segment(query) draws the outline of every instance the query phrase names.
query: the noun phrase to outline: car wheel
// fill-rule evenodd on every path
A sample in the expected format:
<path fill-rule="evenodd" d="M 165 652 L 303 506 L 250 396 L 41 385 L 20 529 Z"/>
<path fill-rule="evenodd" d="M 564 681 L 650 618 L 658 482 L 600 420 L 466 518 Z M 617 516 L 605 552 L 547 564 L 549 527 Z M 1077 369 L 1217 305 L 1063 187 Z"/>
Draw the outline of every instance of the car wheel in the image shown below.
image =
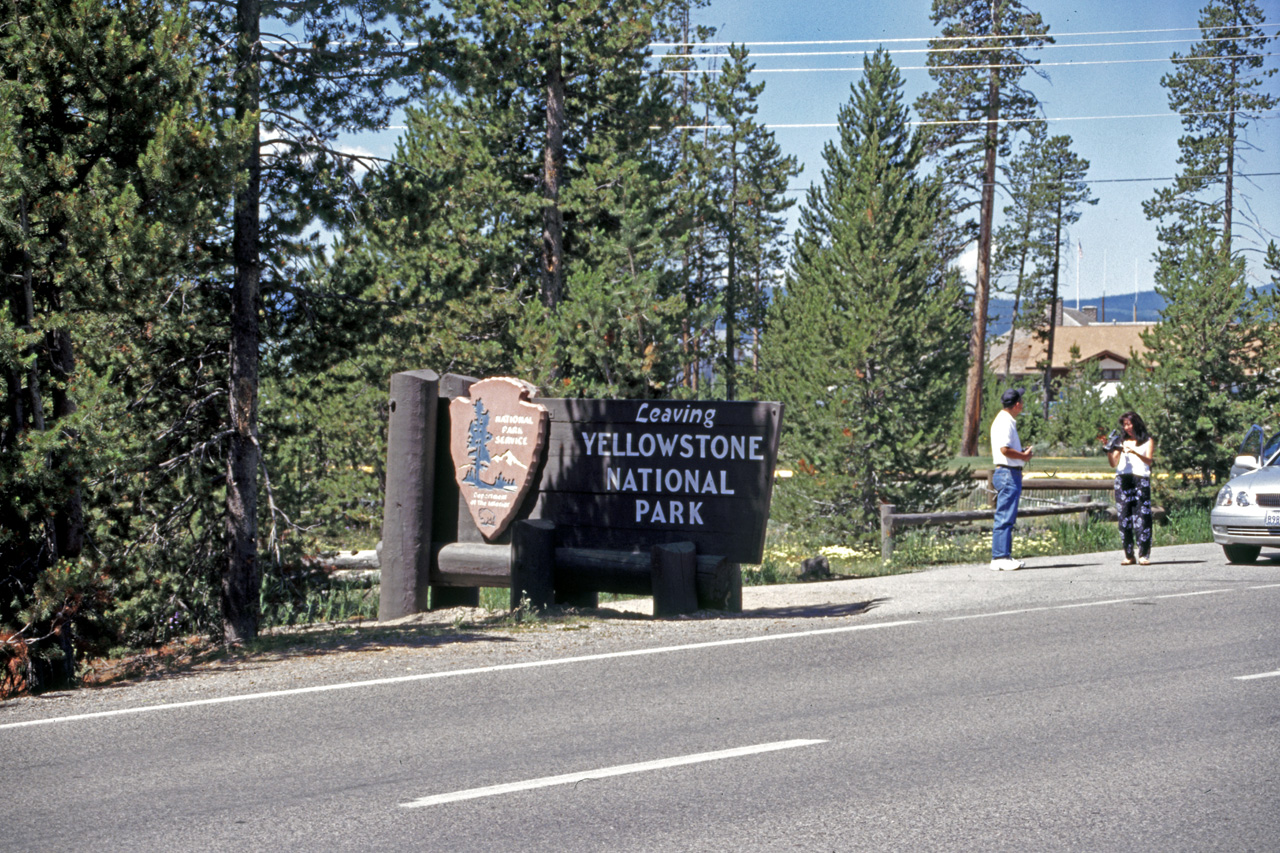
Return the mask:
<path fill-rule="evenodd" d="M 1261 550 L 1260 546 L 1246 545 L 1223 545 L 1223 550 L 1227 560 L 1231 563 L 1236 564 L 1253 564 L 1257 559 Z"/>

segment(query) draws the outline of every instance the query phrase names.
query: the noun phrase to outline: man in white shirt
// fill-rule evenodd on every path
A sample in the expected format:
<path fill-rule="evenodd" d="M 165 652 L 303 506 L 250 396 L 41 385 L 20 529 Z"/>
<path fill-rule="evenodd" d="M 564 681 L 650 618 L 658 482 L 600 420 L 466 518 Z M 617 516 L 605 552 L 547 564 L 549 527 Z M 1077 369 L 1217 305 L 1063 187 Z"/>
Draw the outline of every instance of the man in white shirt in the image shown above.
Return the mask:
<path fill-rule="evenodd" d="M 996 492 L 996 502 L 992 540 L 992 553 L 991 570 L 1010 571 L 1023 568 L 1025 564 L 1012 557 L 1012 531 L 1016 520 L 1022 485 L 1023 466 L 1032 456 L 1033 448 L 1023 449 L 1016 429 L 1016 419 L 1023 411 L 1023 388 L 1005 390 L 1001 398 L 1003 409 L 994 419 L 990 428 L 990 440 L 994 467 L 992 485 Z"/>

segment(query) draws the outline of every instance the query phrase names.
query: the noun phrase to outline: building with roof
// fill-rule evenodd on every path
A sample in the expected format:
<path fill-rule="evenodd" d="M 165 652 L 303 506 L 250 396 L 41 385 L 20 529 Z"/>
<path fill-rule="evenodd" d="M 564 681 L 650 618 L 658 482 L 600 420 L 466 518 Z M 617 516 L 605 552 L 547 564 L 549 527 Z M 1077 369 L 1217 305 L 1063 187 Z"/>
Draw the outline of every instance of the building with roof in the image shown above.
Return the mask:
<path fill-rule="evenodd" d="M 1071 368 L 1073 348 L 1078 348 L 1078 364 L 1097 362 L 1101 370 L 1103 398 L 1112 396 L 1118 389 L 1133 357 L 1148 351 L 1140 336 L 1154 325 L 1148 322 L 1096 322 L 1096 311 L 1066 309 L 1059 298 L 1054 334 L 1051 370 L 1055 380 L 1065 377 Z M 1041 366 L 1046 359 L 1047 341 L 1035 332 L 1015 329 L 993 339 L 988 353 L 988 368 L 1008 384 L 1035 381 L 1043 376 Z"/>

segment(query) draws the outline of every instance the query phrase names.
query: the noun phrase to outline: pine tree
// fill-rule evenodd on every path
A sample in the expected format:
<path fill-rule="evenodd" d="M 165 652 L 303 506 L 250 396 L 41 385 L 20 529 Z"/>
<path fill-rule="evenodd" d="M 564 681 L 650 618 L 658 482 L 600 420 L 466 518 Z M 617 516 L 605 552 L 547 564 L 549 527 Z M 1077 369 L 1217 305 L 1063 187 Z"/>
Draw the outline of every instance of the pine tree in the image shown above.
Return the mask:
<path fill-rule="evenodd" d="M 0 257 L 0 369 L 6 378 L 0 442 L 0 627 L 17 629 L 0 654 L 41 642 L 58 642 L 66 677 L 73 673 L 75 648 L 91 609 L 109 608 L 108 588 L 127 600 L 131 552 L 169 534 L 149 517 L 134 518 L 127 508 L 146 476 L 163 477 L 150 463 L 170 432 L 181 430 L 182 420 L 168 406 L 176 389 L 151 384 L 199 358 L 198 332 L 171 322 L 186 298 L 185 277 L 197 273 L 219 194 L 231 185 L 218 146 L 235 138 L 234 127 L 220 140 L 199 91 L 205 80 L 188 18 L 155 3 L 39 2 L 0 5 Z M 174 362 L 154 358 L 160 346 L 173 346 L 181 353 Z"/>
<path fill-rule="evenodd" d="M 272 354 L 278 336 L 310 319 L 308 294 L 296 288 L 292 270 L 318 261 L 322 247 L 316 222 L 332 226 L 343 219 L 354 186 L 355 157 L 341 153 L 333 144 L 339 133 L 385 126 L 392 110 L 416 92 L 417 71 L 437 65 L 437 48 L 448 50 L 448 40 L 432 37 L 447 29 L 440 20 L 421 17 L 420 47 L 410 52 L 394 35 L 398 28 L 385 26 L 389 15 L 409 11 L 396 0 L 333 3 L 326 0 L 238 0 L 234 5 L 220 2 L 194 3 L 206 41 L 218 54 L 210 62 L 221 61 L 225 45 L 231 45 L 229 72 L 211 77 L 210 100 L 223 115 L 249 126 L 248 137 L 238 151 L 243 172 L 235 197 L 227 200 L 232 229 L 226 249 L 229 268 L 229 357 L 225 520 L 226 562 L 220 574 L 225 638 L 232 643 L 257 635 L 260 578 L 259 477 L 264 468 L 258 422 L 264 351 Z"/>
<path fill-rule="evenodd" d="M 910 131 L 899 73 L 883 50 L 864 60 L 864 76 L 839 114 L 839 141 L 825 145 L 822 183 L 812 187 L 801 211 L 792 271 L 772 310 L 763 355 L 766 392 L 787 405 L 782 454 L 803 476 L 797 482 L 809 501 L 801 515 L 833 522 L 846 517 L 862 532 L 874 528 L 882 500 L 920 508 L 937 502 L 942 484 L 931 476 L 944 452 L 957 381 L 963 370 L 965 317 L 961 284 L 936 239 L 945 212 L 940 181 L 919 176 L 924 140 Z"/>
<path fill-rule="evenodd" d="M 768 300 L 766 281 L 782 266 L 780 245 L 785 224 L 783 214 L 793 203 L 784 196 L 789 180 L 801 172 L 794 157 L 783 156 L 774 136 L 755 119 L 758 99 L 766 84 L 747 82 L 754 68 L 744 47 L 732 45 L 718 75 L 710 78 L 701 94 L 708 104 L 712 121 L 724 127 L 707 141 L 708 159 L 715 172 L 712 194 L 717 208 L 713 216 L 713 248 L 723 267 L 720 297 L 725 339 L 721 370 L 727 400 L 738 397 L 738 367 L 747 335 L 758 337 Z M 752 345 L 752 361 L 757 357 Z"/>
<path fill-rule="evenodd" d="M 1090 164 L 1071 150 L 1071 137 L 1064 135 L 1047 136 L 1043 124 L 1037 124 L 1010 163 L 1008 187 L 1012 203 L 1005 208 L 1006 223 L 997 231 L 997 268 L 1012 267 L 1016 275 L 1015 298 L 1015 316 L 1024 295 L 1028 297 L 1030 319 L 1021 325 L 1032 330 L 1046 343 L 1043 383 L 1043 416 L 1047 421 L 1054 393 L 1051 370 L 1054 352 L 1055 311 L 1059 292 L 1061 250 L 1069 227 L 1078 221 L 1083 213 L 1079 206 L 1096 204 L 1085 181 Z M 1010 355 L 1018 324 L 1016 315 L 1010 335 Z"/>
<path fill-rule="evenodd" d="M 676 48 L 661 57 L 662 73 L 674 76 L 677 82 L 671 95 L 671 132 L 655 139 L 654 151 L 665 163 L 671 177 L 667 182 L 664 238 L 672 244 L 678 271 L 673 283 L 685 300 L 681 329 L 681 356 L 676 378 L 683 393 L 698 397 L 704 393 L 702 378 L 718 347 L 716 285 L 722 266 L 713 247 L 712 225 L 716 218 L 714 156 L 711 149 L 710 110 L 704 95 L 707 88 L 702 65 L 710 60 L 711 49 L 705 44 L 715 38 L 716 28 L 691 25 L 691 10 L 707 6 L 707 1 L 674 3 L 669 21 L 660 18 L 655 28 L 655 38 L 674 43 Z"/>
<path fill-rule="evenodd" d="M 1038 273 L 1049 266 L 1044 255 L 1045 245 L 1041 238 L 1040 230 L 1047 207 L 1047 200 L 1039 190 L 1043 187 L 1036 163 L 1036 155 L 1045 140 L 1046 132 L 1043 124 L 1031 125 L 1029 137 L 1009 164 L 1007 183 L 1011 203 L 1004 208 L 1004 221 L 994 234 L 993 267 L 997 281 L 1011 276 L 1013 300 L 1010 331 L 1005 360 L 1005 376 L 1009 375 L 1014 344 L 1018 331 L 1032 331 L 1039 326 L 1037 312 L 1049 306 L 1040 306 L 1037 298 L 1041 289 Z"/>
<path fill-rule="evenodd" d="M 1228 473 L 1229 461 L 1222 449 L 1243 432 L 1255 403 L 1275 380 L 1274 357 L 1258 345 L 1271 339 L 1267 306 L 1246 282 L 1243 258 L 1223 263 L 1221 234 L 1215 226 L 1206 223 L 1183 231 L 1177 244 L 1162 248 L 1156 275 L 1156 292 L 1166 300 L 1161 320 L 1142 336 L 1148 351 L 1125 373 L 1136 377 L 1132 389 L 1127 381 L 1124 398 L 1139 407 L 1158 442 L 1161 463 L 1172 473 L 1187 475 L 1195 486 L 1210 487 Z"/>
<path fill-rule="evenodd" d="M 1265 16 L 1255 3 L 1214 3 L 1204 6 L 1200 22 L 1205 38 L 1185 57 L 1174 53 L 1175 71 L 1162 78 L 1172 109 L 1183 113 L 1184 134 L 1179 140 L 1181 170 L 1172 187 L 1159 189 L 1143 206 L 1147 217 L 1158 222 L 1156 289 L 1166 300 L 1160 323 L 1143 337 L 1149 351 L 1142 361 L 1148 372 L 1132 391 L 1133 398 L 1153 412 L 1146 418 L 1161 445 L 1161 457 L 1171 470 L 1189 475 L 1194 485 L 1208 488 L 1228 471 L 1220 448 L 1242 432 L 1248 421 L 1273 403 L 1276 389 L 1275 294 L 1259 294 L 1248 285 L 1244 260 L 1236 241 L 1236 175 L 1243 152 L 1250 147 L 1242 134 L 1263 110 L 1274 108 L 1278 98 L 1260 92 L 1265 76 L 1262 54 L 1269 39 L 1258 26 Z"/>
<path fill-rule="evenodd" d="M 961 453 L 969 457 L 976 454 L 981 412 L 998 157 L 1009 157 L 1015 121 L 1035 119 L 1039 109 L 1038 99 L 1020 81 L 1036 62 L 1027 51 L 1054 42 L 1040 16 L 1016 0 L 934 0 L 932 18 L 935 24 L 944 23 L 942 38 L 931 40 L 928 64 L 938 89 L 919 98 L 915 107 L 923 121 L 931 124 L 926 147 L 953 184 L 948 187 L 948 197 L 960 216 L 978 206 L 978 219 L 964 223 L 970 240 L 976 235 L 978 251 Z"/>
<path fill-rule="evenodd" d="M 1260 27 L 1267 17 L 1256 2 L 1212 0 L 1201 11 L 1200 25 L 1204 37 L 1184 56 L 1176 51 L 1171 58 L 1176 70 L 1163 76 L 1160 84 L 1167 90 L 1170 109 L 1181 114 L 1184 133 L 1179 142 L 1181 172 L 1170 187 L 1162 187 L 1143 205 L 1147 218 L 1160 221 L 1159 237 L 1166 246 L 1180 242 L 1203 221 L 1216 224 L 1222 233 L 1222 253 L 1229 258 L 1234 250 L 1237 211 L 1248 206 L 1236 204 L 1240 190 L 1235 180 L 1248 150 L 1257 150 L 1245 133 L 1263 112 L 1275 109 L 1280 97 L 1263 92 L 1264 83 L 1277 69 L 1264 69 L 1269 41 L 1276 40 Z"/>
<path fill-rule="evenodd" d="M 429 343 L 425 354 L 472 365 L 476 372 L 514 371 L 541 382 L 549 393 L 640 396 L 668 393 L 679 366 L 679 325 L 684 311 L 673 281 L 672 245 L 662 211 L 670 175 L 651 145 L 655 126 L 668 126 L 668 89 L 646 69 L 653 16 L 667 4 L 633 0 L 626 3 L 588 3 L 550 8 L 531 2 L 500 5 L 457 2 L 451 8 L 462 35 L 455 44 L 461 73 L 410 114 L 410 129 L 392 167 L 368 183 L 376 220 L 366 229 L 352 231 L 340 256 L 340 276 L 360 270 L 371 295 L 403 293 L 401 304 L 423 317 L 429 304 L 446 303 L 421 331 L 423 340 L 442 332 L 445 341 L 462 344 L 455 353 Z"/>

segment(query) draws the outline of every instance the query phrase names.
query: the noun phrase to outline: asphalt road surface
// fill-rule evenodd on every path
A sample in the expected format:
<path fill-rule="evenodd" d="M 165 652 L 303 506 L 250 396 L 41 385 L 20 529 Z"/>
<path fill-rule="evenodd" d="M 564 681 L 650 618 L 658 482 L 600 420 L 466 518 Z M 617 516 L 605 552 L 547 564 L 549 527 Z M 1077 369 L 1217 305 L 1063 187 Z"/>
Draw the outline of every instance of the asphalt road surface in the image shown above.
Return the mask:
<path fill-rule="evenodd" d="M 747 614 L 724 620 L 615 620 L 617 628 L 563 626 L 525 635 L 425 648 L 349 658 L 342 668 L 269 669 L 0 704 L 0 849 L 7 850 L 876 851 L 1278 851 L 1280 841 L 1280 562 L 1229 567 L 1215 545 L 1159 549 L 1152 567 L 1118 567 L 1115 554 L 1034 559 L 1024 572 L 994 573 L 981 566 L 946 567 L 908 576 L 747 591 Z"/>

